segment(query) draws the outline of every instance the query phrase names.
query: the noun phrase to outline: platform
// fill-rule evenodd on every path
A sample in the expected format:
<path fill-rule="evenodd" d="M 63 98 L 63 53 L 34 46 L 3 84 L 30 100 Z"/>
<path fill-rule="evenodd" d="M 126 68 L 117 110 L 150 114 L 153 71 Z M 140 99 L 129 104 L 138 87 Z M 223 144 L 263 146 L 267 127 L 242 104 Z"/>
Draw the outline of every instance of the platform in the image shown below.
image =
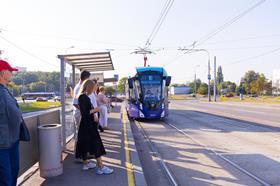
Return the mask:
<path fill-rule="evenodd" d="M 46 179 L 40 177 L 39 169 L 37 163 L 37 171 L 33 172 L 30 177 L 18 185 L 29 186 L 47 185 L 84 186 L 91 185 L 106 186 L 114 186 L 119 185 L 123 186 L 130 185 L 128 186 L 138 185 L 145 186 L 146 184 L 145 178 L 142 169 L 134 141 L 131 131 L 130 125 L 125 112 L 122 112 L 122 105 L 116 103 L 110 114 L 108 123 L 109 130 L 106 130 L 100 134 L 106 150 L 107 154 L 102 157 L 105 165 L 114 169 L 114 173 L 110 175 L 98 175 L 95 173 L 96 169 L 91 169 L 86 171 L 82 170 L 82 163 L 78 162 L 74 157 L 74 139 L 70 140 L 67 144 L 66 150 L 64 152 L 63 174 L 62 175 Z M 36 165 L 32 168 L 36 170 Z"/>

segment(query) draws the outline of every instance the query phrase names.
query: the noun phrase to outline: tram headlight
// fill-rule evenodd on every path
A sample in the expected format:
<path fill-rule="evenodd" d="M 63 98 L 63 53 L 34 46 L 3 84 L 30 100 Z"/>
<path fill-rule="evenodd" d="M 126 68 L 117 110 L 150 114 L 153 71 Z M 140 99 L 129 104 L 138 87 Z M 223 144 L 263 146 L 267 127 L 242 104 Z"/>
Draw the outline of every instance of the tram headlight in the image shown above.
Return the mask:
<path fill-rule="evenodd" d="M 145 117 L 143 113 L 139 110 L 139 114 L 140 118 L 144 118 Z"/>
<path fill-rule="evenodd" d="M 165 111 L 163 110 L 161 114 L 161 117 L 165 117 Z"/>
<path fill-rule="evenodd" d="M 139 105 L 139 107 L 142 111 L 143 110 L 143 106 L 141 102 Z"/>
<path fill-rule="evenodd" d="M 165 104 L 163 103 L 162 102 L 161 108 L 164 109 L 165 108 Z"/>

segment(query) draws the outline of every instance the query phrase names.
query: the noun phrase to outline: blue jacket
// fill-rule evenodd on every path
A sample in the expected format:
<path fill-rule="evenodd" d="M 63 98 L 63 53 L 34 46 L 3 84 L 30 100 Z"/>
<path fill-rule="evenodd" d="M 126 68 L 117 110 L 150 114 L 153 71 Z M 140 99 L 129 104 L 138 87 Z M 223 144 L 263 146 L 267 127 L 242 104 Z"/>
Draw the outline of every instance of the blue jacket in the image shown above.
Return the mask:
<path fill-rule="evenodd" d="M 20 125 L 22 121 L 22 117 L 16 100 L 11 94 L 7 88 L 4 85 L 0 84 L 0 149 L 3 149 L 11 147 L 15 142 L 19 141 L 19 137 Z"/>

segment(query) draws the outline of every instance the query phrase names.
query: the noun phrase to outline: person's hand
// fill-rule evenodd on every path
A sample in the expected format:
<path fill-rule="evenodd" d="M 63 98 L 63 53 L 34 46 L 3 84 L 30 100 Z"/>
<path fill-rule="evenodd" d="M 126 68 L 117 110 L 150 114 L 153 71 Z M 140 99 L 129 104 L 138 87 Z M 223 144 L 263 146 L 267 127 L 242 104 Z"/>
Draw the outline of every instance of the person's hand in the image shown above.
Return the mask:
<path fill-rule="evenodd" d="M 102 110 L 98 107 L 96 107 L 95 110 L 96 112 L 100 112 Z"/>
<path fill-rule="evenodd" d="M 97 122 L 98 122 L 98 118 L 94 113 L 94 121 Z"/>

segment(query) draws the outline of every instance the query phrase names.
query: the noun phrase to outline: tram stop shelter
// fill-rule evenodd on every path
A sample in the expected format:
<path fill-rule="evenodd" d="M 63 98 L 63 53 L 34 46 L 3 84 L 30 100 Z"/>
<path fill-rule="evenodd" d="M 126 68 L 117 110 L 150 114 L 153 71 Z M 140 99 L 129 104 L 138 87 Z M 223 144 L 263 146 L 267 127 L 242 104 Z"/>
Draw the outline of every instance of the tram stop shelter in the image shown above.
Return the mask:
<path fill-rule="evenodd" d="M 114 68 L 111 57 L 110 52 L 97 52 L 95 53 L 82 53 L 74 54 L 60 55 L 56 56 L 60 59 L 60 84 L 61 106 L 61 114 L 62 134 L 63 148 L 65 149 L 66 145 L 66 141 L 65 110 L 65 84 L 66 86 L 65 79 L 65 74 L 66 64 L 72 66 L 72 84 L 75 85 L 75 74 L 76 70 L 80 70 L 80 72 L 84 70 L 86 70 L 90 72 L 100 72 L 114 70 Z"/>

